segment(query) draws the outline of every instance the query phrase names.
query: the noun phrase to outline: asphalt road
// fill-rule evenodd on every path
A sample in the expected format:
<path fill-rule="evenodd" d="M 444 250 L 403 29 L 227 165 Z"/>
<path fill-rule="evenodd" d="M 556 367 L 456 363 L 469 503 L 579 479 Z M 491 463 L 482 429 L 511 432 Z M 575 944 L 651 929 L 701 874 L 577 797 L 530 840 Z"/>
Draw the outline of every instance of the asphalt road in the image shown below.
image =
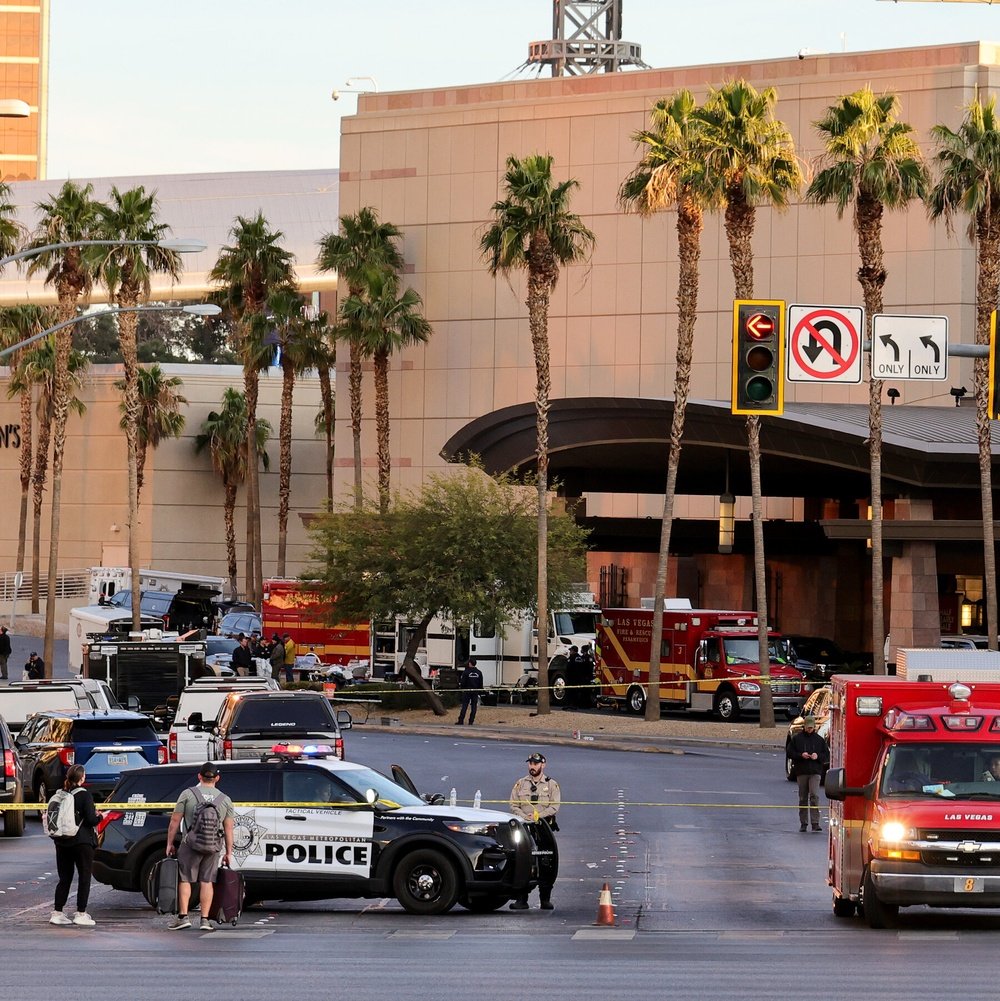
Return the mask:
<path fill-rule="evenodd" d="M 52 847 L 31 821 L 25 839 L 0 840 L 0 930 L 6 953 L 3 980 L 7 996 L 23 1001 L 63 996 L 82 1001 L 177 995 L 209 990 L 228 1000 L 274 997 L 376 999 L 488 998 L 494 1001 L 539 995 L 554 999 L 773 998 L 787 995 L 892 999 L 995 998 L 992 963 L 1000 917 L 984 912 L 903 911 L 899 930 L 873 933 L 862 921 L 834 919 L 825 882 L 826 838 L 798 832 L 793 787 L 784 780 L 780 754 L 731 749 L 652 755 L 567 746 L 547 749 L 550 773 L 560 781 L 566 803 L 560 815 L 561 874 L 554 893 L 555 911 L 474 915 L 459 909 L 435 919 L 406 915 L 393 900 L 353 900 L 267 906 L 246 912 L 236 930 L 171 933 L 137 896 L 96 886 L 89 908 L 100 924 L 93 930 L 47 926 L 54 876 Z M 424 791 L 456 791 L 460 800 L 505 800 L 533 745 L 362 731 L 348 733 L 348 756 L 383 769 L 400 762 Z M 606 880 L 614 890 L 618 927 L 595 928 L 599 889 Z"/>

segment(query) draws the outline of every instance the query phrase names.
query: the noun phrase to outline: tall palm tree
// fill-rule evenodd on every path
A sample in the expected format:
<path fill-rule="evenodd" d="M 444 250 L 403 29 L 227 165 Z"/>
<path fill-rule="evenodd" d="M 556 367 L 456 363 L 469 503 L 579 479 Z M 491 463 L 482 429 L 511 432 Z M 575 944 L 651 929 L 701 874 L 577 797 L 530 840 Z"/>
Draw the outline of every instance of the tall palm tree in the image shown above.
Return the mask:
<path fill-rule="evenodd" d="M 548 322 L 550 298 L 563 266 L 589 259 L 596 239 L 579 216 L 569 211 L 570 195 L 579 184 L 574 178 L 555 184 L 552 175 L 553 157 L 534 153 L 521 159 L 509 156 L 502 185 L 504 197 L 492 205 L 493 220 L 481 237 L 480 248 L 490 274 L 509 277 L 515 272 L 527 272 L 526 302 L 536 371 L 537 498 L 538 514 L 538 589 L 537 604 L 538 626 L 538 713 L 547 714 L 550 708 L 547 647 L 548 623 L 547 525 L 548 449 L 548 419 L 551 382 Z"/>
<path fill-rule="evenodd" d="M 977 261 L 976 308 L 976 344 L 990 344 L 990 318 L 1000 298 L 1000 130 L 995 97 L 990 97 L 984 102 L 978 94 L 966 108 L 962 124 L 954 131 L 944 125 L 934 126 L 932 134 L 938 145 L 936 157 L 939 177 L 927 199 L 931 217 L 936 219 L 943 216 L 950 230 L 955 215 L 961 212 L 969 216 L 967 235 L 976 248 Z M 992 481 L 991 423 L 988 410 L 989 358 L 979 357 L 974 362 L 974 378 L 984 544 L 984 571 L 986 594 L 986 613 L 989 648 L 995 650 L 998 644 L 996 565 Z"/>
<path fill-rule="evenodd" d="M 209 451 L 213 467 L 222 479 L 224 491 L 224 515 L 228 573 L 230 580 L 230 593 L 234 598 L 238 592 L 234 516 L 238 487 L 246 478 L 248 466 L 247 457 L 247 428 L 249 413 L 245 395 L 232 387 L 224 391 L 221 410 L 210 412 L 195 440 L 195 452 Z M 269 422 L 260 418 L 255 424 L 255 436 L 258 455 L 262 457 L 266 469 L 269 461 L 265 446 L 271 430 Z"/>
<path fill-rule="evenodd" d="M 380 513 L 385 514 L 389 508 L 391 467 L 388 379 L 389 356 L 408 346 L 426 342 L 431 333 L 431 326 L 420 311 L 423 299 L 410 287 L 400 294 L 398 278 L 394 273 L 384 270 L 375 270 L 369 274 L 362 295 L 349 297 L 341 304 L 342 315 L 349 326 L 358 331 L 363 355 L 373 358 L 378 460 L 378 493 Z"/>
<path fill-rule="evenodd" d="M 841 98 L 814 124 L 825 142 L 825 152 L 818 164 L 820 168 L 807 190 L 807 198 L 820 204 L 835 203 L 839 218 L 853 201 L 853 225 L 857 234 L 861 264 L 858 273 L 866 310 L 866 338 L 871 339 L 873 317 L 883 310 L 883 287 L 886 280 L 882 242 L 882 221 L 885 210 L 904 210 L 911 199 L 925 197 L 928 188 L 927 172 L 910 126 L 897 120 L 900 99 L 893 93 L 875 95 L 869 86 Z M 882 380 L 875 379 L 869 370 L 869 433 L 872 553 L 872 645 L 875 674 L 885 674 L 881 468 L 882 452 Z"/>
<path fill-rule="evenodd" d="M 19 388 L 38 385 L 39 391 L 35 415 L 38 423 L 38 437 L 34 458 L 34 469 L 32 475 L 33 497 L 32 577 L 31 590 L 31 614 L 38 614 L 40 603 L 41 557 L 40 550 L 42 507 L 48 471 L 49 451 L 55 407 L 55 380 L 57 349 L 53 335 L 25 350 L 14 380 Z M 69 359 L 70 396 L 68 408 L 82 417 L 86 406 L 74 395 L 82 381 L 82 375 L 89 363 L 85 355 L 73 349 Z M 49 577 L 47 605 L 54 601 L 54 579 Z"/>
<path fill-rule="evenodd" d="M 307 363 L 306 328 L 308 321 L 304 313 L 304 300 L 297 292 L 282 289 L 268 297 L 266 313 L 258 315 L 256 326 L 264 343 L 269 343 L 272 334 L 280 353 L 280 365 L 282 372 L 282 387 L 279 429 L 279 489 L 277 577 L 286 576 L 287 528 L 290 500 L 292 453 L 292 424 L 294 387 L 296 375 L 303 371 Z"/>
<path fill-rule="evenodd" d="M 716 195 L 725 206 L 724 218 L 737 299 L 754 299 L 753 251 L 752 242 L 758 204 L 769 203 L 779 209 L 786 207 L 790 195 L 798 191 L 804 180 L 792 139 L 785 125 L 773 117 L 778 93 L 773 87 L 758 91 L 743 79 L 712 88 L 703 107 L 696 112 L 702 123 L 702 134 L 706 143 L 706 169 L 714 185 Z M 759 662 L 764 681 L 761 687 L 760 727 L 774 727 L 774 712 L 769 681 L 770 667 L 768 631 L 767 583 L 762 520 L 762 496 L 760 474 L 760 416 L 751 414 L 746 420 L 751 477 L 756 598 L 758 617 Z"/>
<path fill-rule="evenodd" d="M 43 655 L 46 675 L 50 677 L 53 663 L 56 603 L 54 597 L 58 572 L 62 479 L 67 423 L 70 404 L 70 380 L 71 326 L 56 333 L 52 431 L 53 443 L 50 535 L 49 539 L 48 586 L 50 598 L 46 603 Z M 57 193 L 37 204 L 39 221 L 30 241 L 30 248 L 97 238 L 100 233 L 99 203 L 93 199 L 92 184 L 81 186 L 67 180 Z M 44 251 L 32 258 L 27 270 L 29 275 L 44 271 L 46 285 L 54 285 L 57 294 L 59 322 L 64 322 L 74 318 L 79 301 L 88 295 L 93 281 L 94 255 L 82 247 L 64 247 L 57 250 Z"/>
<path fill-rule="evenodd" d="M 180 438 L 185 425 L 185 417 L 180 411 L 180 407 L 189 401 L 176 390 L 184 383 L 179 376 L 166 376 L 157 362 L 147 366 L 140 366 L 138 370 L 139 408 L 136 466 L 137 504 L 141 497 L 147 453 L 150 448 L 155 449 L 167 438 Z M 124 431 L 127 420 L 124 402 L 119 406 L 122 413 L 120 426 Z M 124 379 L 115 382 L 115 388 L 124 393 Z"/>
<path fill-rule="evenodd" d="M 346 281 L 348 297 L 356 297 L 362 295 L 368 271 L 382 269 L 398 272 L 403 268 L 403 257 L 397 246 L 401 231 L 391 223 L 380 223 L 375 208 L 363 207 L 356 214 L 341 216 L 340 233 L 328 233 L 319 240 L 318 268 L 322 271 L 335 271 Z M 354 463 L 354 478 L 355 508 L 361 510 L 363 499 L 361 443 L 362 401 L 362 347 L 356 331 L 342 326 L 340 335 L 348 341 L 350 352 L 349 387 Z"/>
<path fill-rule="evenodd" d="M 20 433 L 21 443 L 19 464 L 21 493 L 20 505 L 18 546 L 15 566 L 17 570 L 23 571 L 26 545 L 28 501 L 32 478 L 33 452 L 33 392 L 35 383 L 29 378 L 24 364 L 29 355 L 28 348 L 22 348 L 13 355 L 11 361 L 11 378 L 8 390 L 8 396 L 18 396 L 20 409 Z M 56 323 L 54 310 L 31 305 L 21 305 L 0 310 L 0 329 L 3 333 L 3 346 L 8 347 L 21 342 L 46 329 Z"/>
<path fill-rule="evenodd" d="M 642 153 L 641 160 L 620 186 L 619 199 L 624 208 L 646 216 L 673 208 L 676 212 L 679 267 L 677 298 L 678 320 L 673 414 L 671 423 L 664 503 L 654 596 L 654 611 L 651 636 L 646 718 L 653 721 L 660 718 L 660 697 L 659 692 L 662 624 L 676 487 L 689 392 L 699 288 L 699 268 L 704 210 L 711 203 L 712 191 L 705 174 L 700 122 L 694 115 L 696 104 L 692 93 L 682 89 L 671 97 L 657 100 L 650 111 L 650 129 L 636 131 L 632 137 Z"/>
<path fill-rule="evenodd" d="M 244 387 L 247 409 L 247 442 L 255 442 L 259 388 L 260 354 L 250 346 L 252 318 L 265 310 L 268 297 L 277 290 L 294 288 L 293 255 L 280 245 L 285 234 L 272 229 L 262 213 L 252 218 L 237 217 L 230 231 L 231 245 L 223 246 L 210 274 L 211 280 L 223 286 L 221 296 L 237 323 L 244 371 Z M 258 470 L 257 461 L 250 461 L 247 468 L 247 562 L 246 581 L 247 597 L 253 604 L 260 604 L 262 580 Z"/>
<path fill-rule="evenodd" d="M 140 583 L 138 545 L 138 439 L 140 415 L 139 368 L 136 331 L 139 316 L 136 312 L 122 312 L 117 316 L 120 347 L 124 373 L 124 427 L 127 450 L 128 526 L 128 560 L 131 578 L 133 631 L 141 630 Z M 166 274 L 176 281 L 180 277 L 181 263 L 178 253 L 153 245 L 138 246 L 121 243 L 102 249 L 96 272 L 108 289 L 109 297 L 122 310 L 134 310 L 138 304 L 149 301 L 152 274 Z M 156 194 L 140 186 L 122 192 L 112 185 L 108 204 L 100 206 L 102 228 L 106 239 L 125 241 L 158 241 L 167 235 L 169 227 L 159 221 Z"/>
<path fill-rule="evenodd" d="M 303 349 L 305 368 L 313 368 L 317 371 L 321 395 L 321 409 L 316 421 L 317 434 L 322 432 L 325 436 L 326 446 L 325 453 L 326 463 L 327 507 L 332 510 L 333 500 L 334 438 L 335 416 L 335 397 L 331 374 L 336 365 L 336 345 L 335 332 L 325 311 L 320 311 L 313 319 L 307 320 L 303 330 Z"/>

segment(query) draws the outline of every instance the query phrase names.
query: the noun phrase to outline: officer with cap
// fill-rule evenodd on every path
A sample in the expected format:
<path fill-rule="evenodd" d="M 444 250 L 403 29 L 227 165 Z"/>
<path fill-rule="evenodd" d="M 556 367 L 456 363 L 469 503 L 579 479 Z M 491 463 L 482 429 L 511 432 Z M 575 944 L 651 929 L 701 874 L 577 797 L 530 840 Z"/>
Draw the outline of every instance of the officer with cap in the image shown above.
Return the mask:
<path fill-rule="evenodd" d="M 461 706 L 456 725 L 464 725 L 466 712 L 470 710 L 468 725 L 474 725 L 479 699 L 482 694 L 484 678 L 482 672 L 478 669 L 476 659 L 470 657 L 466 666 L 459 679 L 459 687 L 461 691 Z"/>
<path fill-rule="evenodd" d="M 792 772 L 798 784 L 798 796 L 800 832 L 805 832 L 810 821 L 813 832 L 821 832 L 819 801 L 819 790 L 821 779 L 829 764 L 829 748 L 824 738 L 818 734 L 815 716 L 808 715 L 803 718 L 802 729 L 791 738 L 788 754 L 792 765 Z"/>
<path fill-rule="evenodd" d="M 527 758 L 528 774 L 516 782 L 510 795 L 510 810 L 529 824 L 539 850 L 539 882 L 540 908 L 547 910 L 552 910 L 551 893 L 558 872 L 558 851 L 554 832 L 559 829 L 556 817 L 562 800 L 558 782 L 545 774 L 546 757 L 537 751 Z M 512 910 L 528 910 L 528 896 L 526 892 L 509 905 Z"/>

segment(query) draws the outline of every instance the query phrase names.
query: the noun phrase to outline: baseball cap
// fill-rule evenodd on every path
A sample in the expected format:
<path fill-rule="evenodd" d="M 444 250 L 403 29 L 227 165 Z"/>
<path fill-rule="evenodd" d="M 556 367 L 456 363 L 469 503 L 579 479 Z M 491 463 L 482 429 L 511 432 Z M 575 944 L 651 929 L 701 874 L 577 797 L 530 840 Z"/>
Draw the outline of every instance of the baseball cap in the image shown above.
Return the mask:
<path fill-rule="evenodd" d="M 816 721 L 815 717 L 811 715 L 808 715 L 803 718 L 803 727 L 816 727 Z"/>
<path fill-rule="evenodd" d="M 546 759 L 544 755 L 540 753 L 536 752 L 529 756 L 526 760 L 529 763 L 545 763 Z"/>
<path fill-rule="evenodd" d="M 206 762 L 199 770 L 199 776 L 207 778 L 217 777 L 219 774 L 217 767 L 211 762 Z"/>
<path fill-rule="evenodd" d="M 476 658 L 472 657 L 471 656 L 468 660 L 468 665 L 471 666 L 475 666 L 477 663 Z"/>

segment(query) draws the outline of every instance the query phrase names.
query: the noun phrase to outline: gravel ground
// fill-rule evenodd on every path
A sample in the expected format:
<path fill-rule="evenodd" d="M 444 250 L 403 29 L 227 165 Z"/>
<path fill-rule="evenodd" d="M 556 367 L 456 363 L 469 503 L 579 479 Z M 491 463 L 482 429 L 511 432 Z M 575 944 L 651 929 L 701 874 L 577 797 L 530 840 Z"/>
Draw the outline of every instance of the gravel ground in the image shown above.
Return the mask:
<path fill-rule="evenodd" d="M 622 738 L 641 738 L 664 741 L 736 743 L 783 749 L 788 722 L 781 717 L 773 729 L 761 729 L 755 716 L 737 723 L 723 723 L 704 714 L 667 714 L 658 721 L 648 723 L 643 717 L 613 709 L 580 711 L 556 708 L 547 715 L 539 716 L 534 706 L 479 706 L 474 729 L 467 726 L 461 732 L 470 733 L 473 729 L 494 734 L 537 734 L 572 739 L 578 731 L 580 739 L 611 740 Z M 431 710 L 410 710 L 393 714 L 394 726 L 424 730 L 454 730 L 458 710 L 451 710 L 445 717 L 436 717 Z M 378 724 L 381 718 L 373 716 L 371 724 Z"/>

